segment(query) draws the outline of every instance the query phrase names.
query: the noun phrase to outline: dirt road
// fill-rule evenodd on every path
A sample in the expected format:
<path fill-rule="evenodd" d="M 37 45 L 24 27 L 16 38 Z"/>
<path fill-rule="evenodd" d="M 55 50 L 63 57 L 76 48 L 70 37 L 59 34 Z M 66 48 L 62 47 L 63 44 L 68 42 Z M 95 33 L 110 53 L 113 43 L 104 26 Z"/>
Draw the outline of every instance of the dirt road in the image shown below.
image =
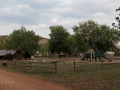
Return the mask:
<path fill-rule="evenodd" d="M 0 69 L 0 90 L 69 90 L 71 89 L 63 86 L 62 86 L 47 82 L 48 81 L 44 81 L 39 78 L 33 78 L 33 77 L 20 74 L 19 74 L 12 72 L 7 71 Z"/>

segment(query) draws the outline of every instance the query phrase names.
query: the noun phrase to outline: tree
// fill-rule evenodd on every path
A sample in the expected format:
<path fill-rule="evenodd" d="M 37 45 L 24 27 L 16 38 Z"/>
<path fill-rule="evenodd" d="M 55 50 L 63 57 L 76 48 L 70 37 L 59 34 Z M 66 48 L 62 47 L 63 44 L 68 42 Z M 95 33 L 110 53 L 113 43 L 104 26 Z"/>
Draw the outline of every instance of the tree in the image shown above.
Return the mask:
<path fill-rule="evenodd" d="M 115 18 L 118 24 L 119 25 L 115 25 L 115 23 L 112 23 L 112 27 L 113 25 L 116 29 L 120 29 L 120 17 L 119 19 L 120 13 L 119 16 Z M 117 10 L 116 8 L 116 11 L 120 11 L 120 6 Z"/>
<path fill-rule="evenodd" d="M 100 25 L 99 27 L 100 29 L 100 37 L 97 41 L 96 43 L 97 45 L 97 49 L 102 51 L 105 52 L 110 50 L 114 48 L 116 48 L 116 47 L 114 43 L 118 40 L 118 36 L 115 32 L 117 31 L 115 30 L 117 29 L 111 28 L 108 26 L 104 25 Z"/>
<path fill-rule="evenodd" d="M 78 42 L 82 43 L 78 45 L 83 48 L 85 47 L 89 47 L 86 49 L 90 49 L 90 48 L 94 50 L 95 51 L 99 50 L 104 51 L 104 52 L 108 50 L 112 47 L 114 46 L 113 41 L 117 40 L 118 35 L 115 33 L 116 31 L 115 29 L 108 27 L 110 26 L 104 25 L 100 25 L 94 21 L 93 20 L 89 20 L 84 22 L 79 23 L 79 26 L 74 26 L 73 29 L 76 36 L 77 43 Z"/>
<path fill-rule="evenodd" d="M 77 48 L 77 52 L 84 52 L 88 50 L 89 46 L 88 45 L 88 41 L 87 43 L 85 37 L 82 33 L 80 34 L 81 33 L 77 30 L 79 30 L 79 27 L 75 25 L 72 29 L 73 29 L 75 36 L 74 34 L 75 39 L 75 43 Z"/>
<path fill-rule="evenodd" d="M 112 23 L 112 25 L 115 29 L 115 31 L 114 31 L 117 35 L 116 34 L 117 38 L 117 42 L 116 40 L 117 43 L 120 39 L 120 13 L 119 16 L 115 18 L 118 24 L 117 25 L 114 23 Z M 116 8 L 116 11 L 120 11 L 120 6 L 117 10 Z"/>
<path fill-rule="evenodd" d="M 79 23 L 79 26 L 74 26 L 73 29 L 76 36 L 77 42 L 79 42 L 78 45 L 79 43 L 79 48 L 80 46 L 82 50 L 83 47 L 83 51 L 86 47 L 90 46 L 95 52 L 97 50 L 96 41 L 98 39 L 99 35 L 98 28 L 98 24 L 91 20 L 87 20 L 89 21 Z"/>
<path fill-rule="evenodd" d="M 69 57 L 70 57 L 72 53 L 76 52 L 76 47 L 75 36 L 74 35 L 70 35 L 68 38 L 68 40 L 66 44 L 66 46 L 64 50 L 65 53 L 69 55 Z"/>
<path fill-rule="evenodd" d="M 5 39 L 4 41 L 0 43 L 0 50 L 7 50 L 6 43 Z"/>
<path fill-rule="evenodd" d="M 55 25 L 57 26 L 50 26 L 51 33 L 49 34 L 50 38 L 49 43 L 49 48 L 52 54 L 57 53 L 58 53 L 58 54 L 60 58 L 60 53 L 63 52 L 64 54 L 64 50 L 67 45 L 67 41 L 68 41 L 69 34 L 66 29 L 62 26 Z"/>
<path fill-rule="evenodd" d="M 10 34 L 9 38 L 6 40 L 7 44 L 6 45 L 8 49 L 17 50 L 21 51 L 23 53 L 27 52 L 31 55 L 33 55 L 36 51 L 38 49 L 39 43 L 38 45 L 39 38 L 40 37 L 33 32 L 34 31 L 28 31 L 30 30 L 27 31 L 25 27 L 21 27 L 21 29 L 15 30 L 11 33 L 13 34 Z"/>

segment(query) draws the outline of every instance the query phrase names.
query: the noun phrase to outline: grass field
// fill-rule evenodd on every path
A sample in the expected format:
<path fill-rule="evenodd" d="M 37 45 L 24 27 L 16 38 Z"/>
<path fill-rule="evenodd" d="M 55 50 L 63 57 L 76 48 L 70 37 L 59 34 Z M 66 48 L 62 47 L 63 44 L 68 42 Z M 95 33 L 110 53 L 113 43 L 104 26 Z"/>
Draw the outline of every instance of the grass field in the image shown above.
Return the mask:
<path fill-rule="evenodd" d="M 29 65 L 29 61 L 22 61 L 18 62 L 19 64 L 24 66 L 25 67 L 17 66 L 15 68 L 14 62 L 8 62 L 8 66 L 5 68 L 3 69 L 7 69 L 22 73 L 36 75 L 41 77 L 46 80 L 50 82 L 53 82 L 61 84 L 66 86 L 74 88 L 72 89 L 75 90 L 120 90 L 120 63 L 116 64 L 110 64 L 104 65 L 104 68 L 101 67 L 101 62 L 91 63 L 92 62 L 76 63 L 76 65 L 77 67 L 74 72 L 74 65 L 73 60 L 68 60 L 69 59 L 65 60 L 57 60 L 57 67 L 58 69 L 56 74 L 54 70 L 49 68 L 54 68 L 54 65 L 50 64 L 44 64 L 38 63 L 34 64 L 34 66 L 45 67 L 50 67 L 48 68 L 33 68 L 33 66 L 31 71 L 30 67 L 28 65 Z M 28 67 L 26 67 L 27 64 Z M 1 68 L 3 68 L 2 66 Z"/>

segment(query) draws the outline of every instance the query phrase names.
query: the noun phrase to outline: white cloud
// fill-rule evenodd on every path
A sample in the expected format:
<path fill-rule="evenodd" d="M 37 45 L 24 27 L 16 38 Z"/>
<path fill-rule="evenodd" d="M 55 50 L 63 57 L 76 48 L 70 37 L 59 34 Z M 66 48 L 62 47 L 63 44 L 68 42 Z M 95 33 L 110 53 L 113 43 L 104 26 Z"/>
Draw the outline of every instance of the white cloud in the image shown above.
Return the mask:
<path fill-rule="evenodd" d="M 29 30 L 33 30 L 38 34 L 44 37 L 49 37 L 49 35 L 48 35 L 50 32 L 49 27 L 52 25 L 62 25 L 71 33 L 73 33 L 71 27 L 72 29 L 73 25 L 77 25 L 79 21 L 80 22 L 90 19 L 92 19 L 96 21 L 101 24 L 105 24 L 110 25 L 114 22 L 115 22 L 115 17 L 118 16 L 118 12 L 115 11 L 115 9 L 119 7 L 120 3 L 120 1 L 118 0 L 2 0 L 0 4 L 0 28 L 1 34 L 10 34 L 14 29 L 18 29 L 22 27 L 20 26 L 24 26 Z"/>

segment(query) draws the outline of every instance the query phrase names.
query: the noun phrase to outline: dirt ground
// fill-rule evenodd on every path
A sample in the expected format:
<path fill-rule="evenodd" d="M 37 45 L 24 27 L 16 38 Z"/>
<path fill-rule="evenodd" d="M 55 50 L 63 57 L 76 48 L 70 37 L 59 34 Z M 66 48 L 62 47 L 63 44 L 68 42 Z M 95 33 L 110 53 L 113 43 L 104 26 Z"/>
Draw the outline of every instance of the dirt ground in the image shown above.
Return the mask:
<path fill-rule="evenodd" d="M 1 69 L 0 70 L 0 90 L 71 90 L 70 88 L 63 86 L 55 84 L 45 81 L 44 81 L 39 78 L 32 77 L 28 75 L 20 74 L 8 71 Z"/>

